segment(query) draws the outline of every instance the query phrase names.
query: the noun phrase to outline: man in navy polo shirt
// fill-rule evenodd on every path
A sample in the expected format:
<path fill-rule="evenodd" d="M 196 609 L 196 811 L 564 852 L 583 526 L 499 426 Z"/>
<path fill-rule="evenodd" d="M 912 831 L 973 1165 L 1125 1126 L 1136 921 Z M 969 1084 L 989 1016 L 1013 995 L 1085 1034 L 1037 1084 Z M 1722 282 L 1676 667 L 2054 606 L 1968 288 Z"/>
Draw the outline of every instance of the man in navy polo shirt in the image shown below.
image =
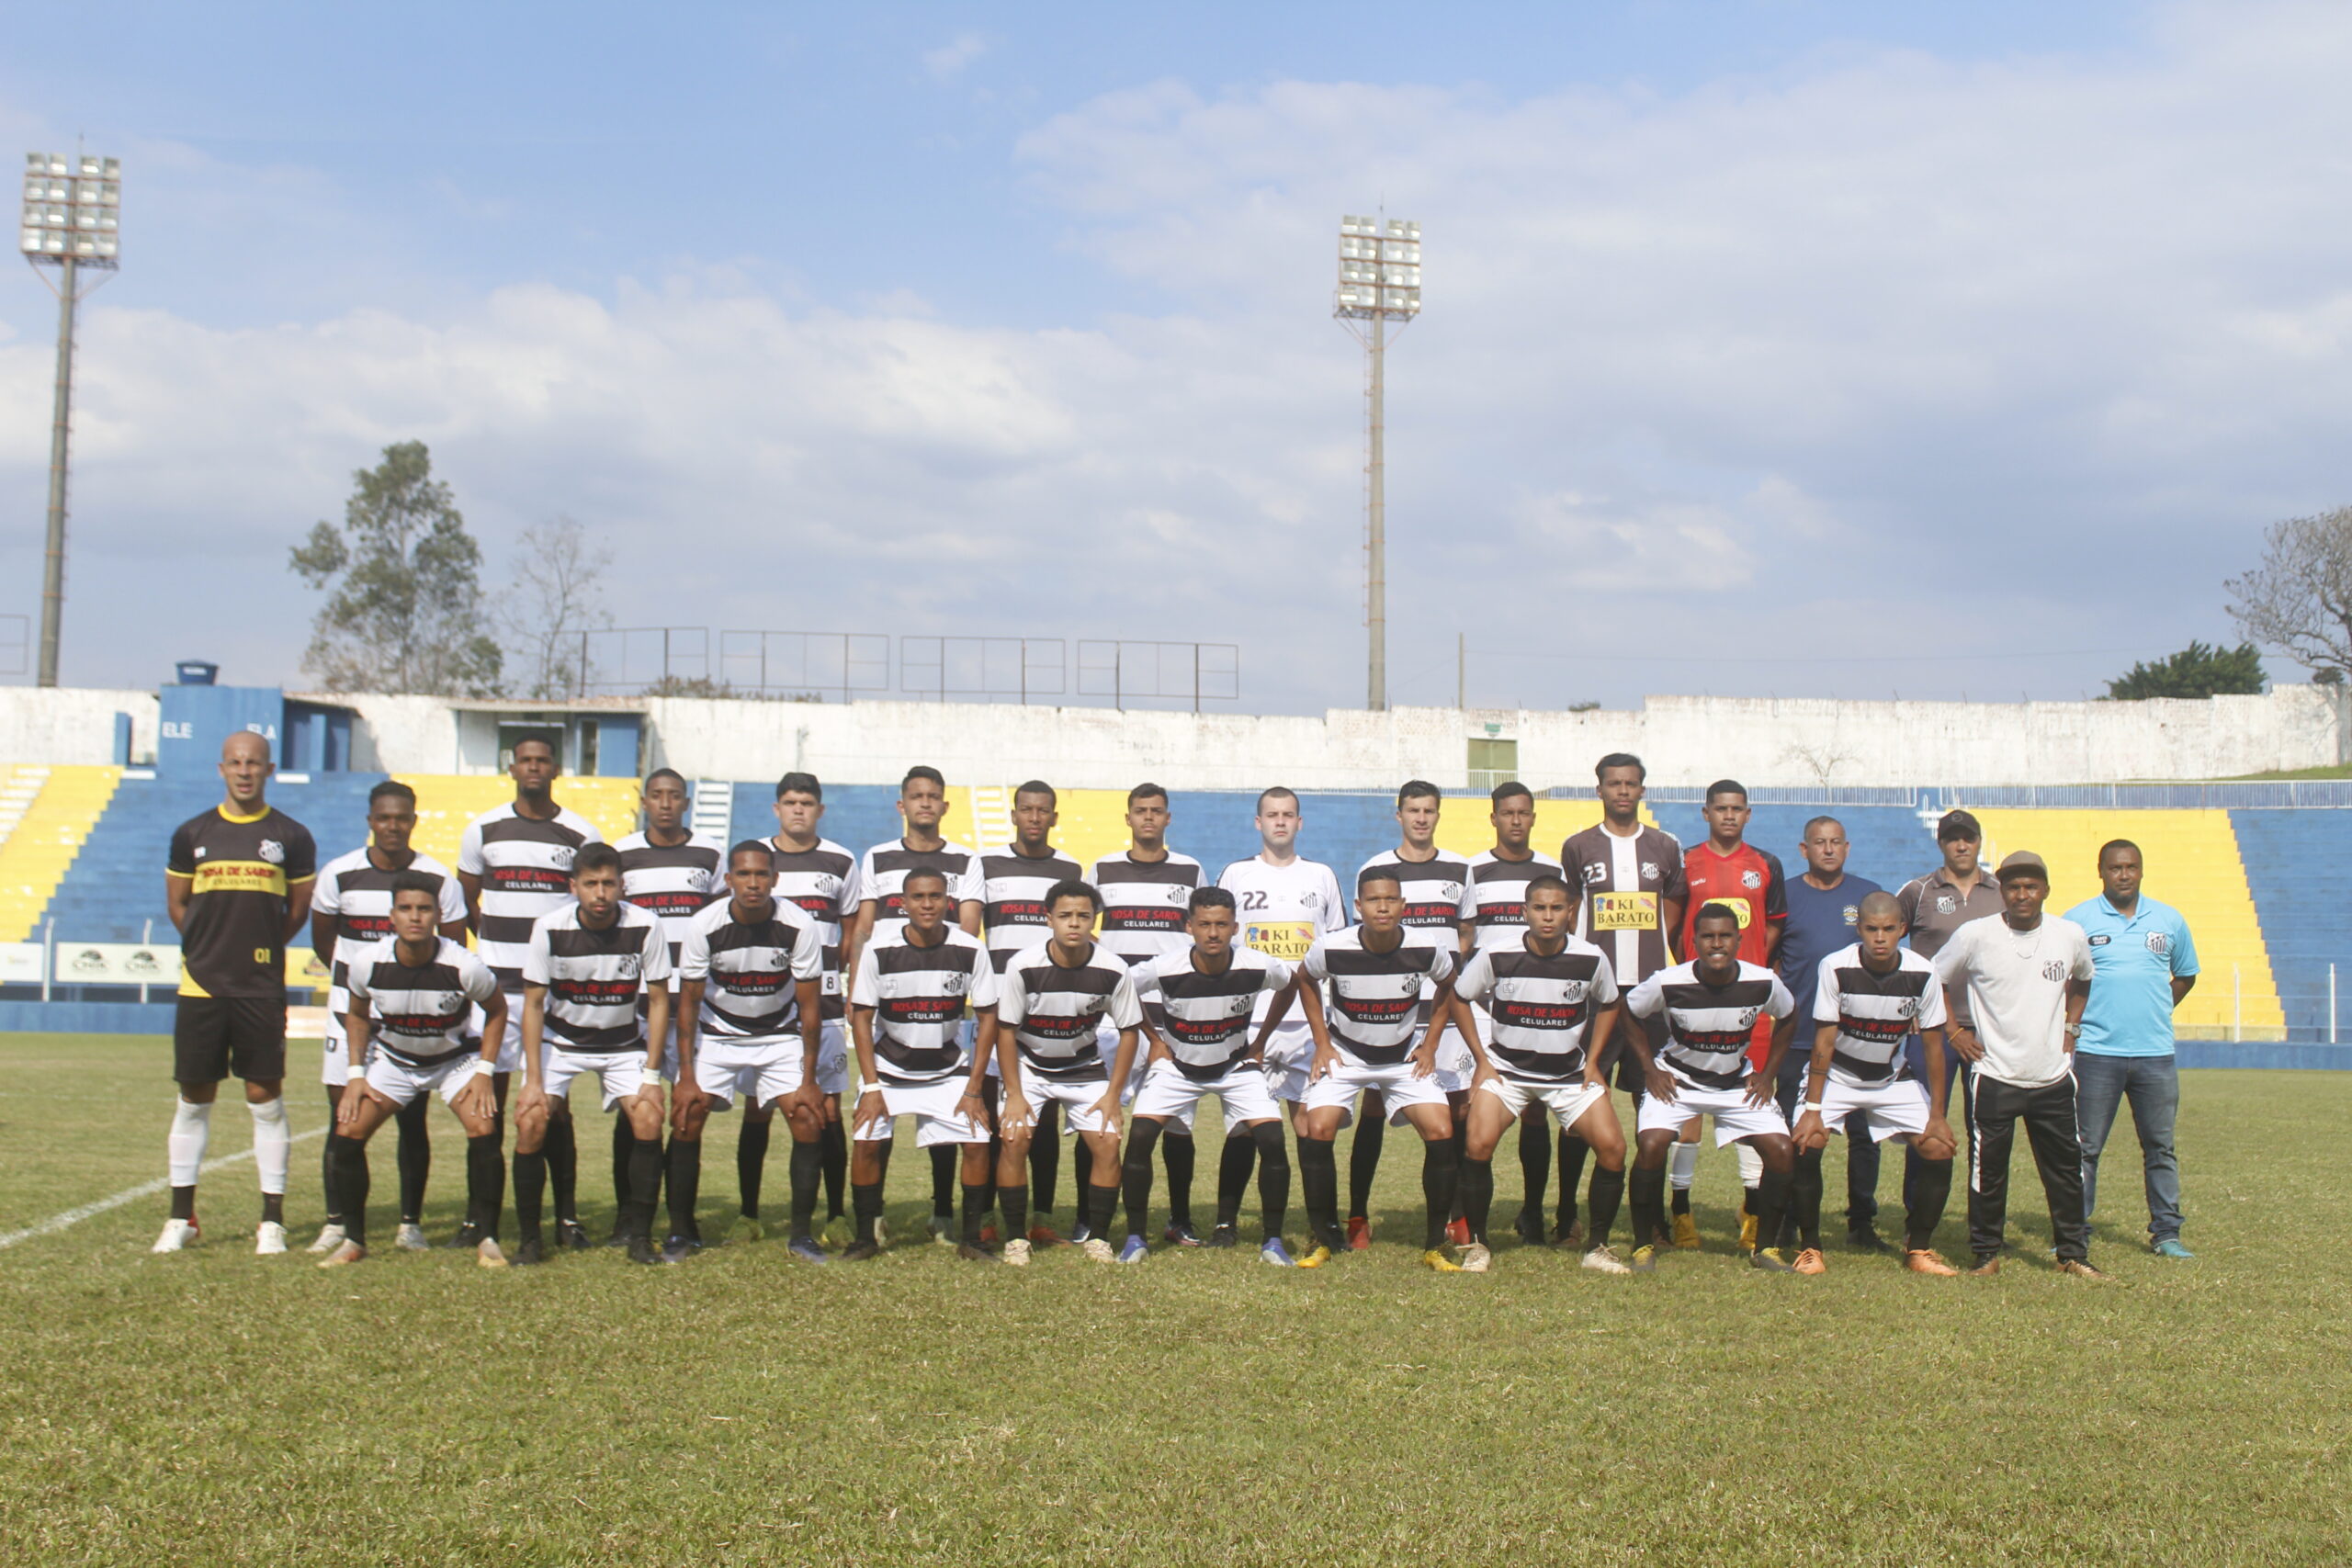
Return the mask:
<path fill-rule="evenodd" d="M 2075 908 L 2067 916 L 2087 932 L 2095 975 L 2073 1062 L 2078 1087 L 2078 1121 L 2084 1153 L 2085 1213 L 2093 1212 L 2099 1159 L 2122 1100 L 2129 1099 L 2142 1151 L 2152 1248 L 2162 1257 L 2185 1259 L 2193 1256 L 2178 1240 L 2182 1219 L 2174 1134 L 2178 1093 L 2172 1012 L 2194 985 L 2199 966 L 2190 931 L 2178 910 L 2140 894 L 2143 860 L 2137 845 L 2119 839 L 2101 847 L 2098 863 L 2104 894 Z"/>
<path fill-rule="evenodd" d="M 1777 1098 L 1784 1115 L 1793 1120 L 1810 1051 L 1810 1027 L 1821 959 L 1853 943 L 1861 899 L 1883 889 L 1876 883 L 1844 872 L 1849 848 L 1844 826 L 1832 817 L 1818 816 L 1804 824 L 1800 848 L 1807 871 L 1785 885 L 1787 918 L 1775 964 L 1799 1009 L 1793 1016 L 1806 1022 L 1799 1036 L 1806 1050 L 1790 1049 L 1782 1063 L 1777 1085 Z M 1848 1120 L 1848 1229 L 1851 1244 L 1867 1251 L 1886 1251 L 1888 1246 L 1875 1232 L 1879 1151 L 1866 1126 L 1867 1115 L 1859 1111 Z M 1794 1245 L 1793 1212 L 1784 1216 L 1781 1247 Z"/>

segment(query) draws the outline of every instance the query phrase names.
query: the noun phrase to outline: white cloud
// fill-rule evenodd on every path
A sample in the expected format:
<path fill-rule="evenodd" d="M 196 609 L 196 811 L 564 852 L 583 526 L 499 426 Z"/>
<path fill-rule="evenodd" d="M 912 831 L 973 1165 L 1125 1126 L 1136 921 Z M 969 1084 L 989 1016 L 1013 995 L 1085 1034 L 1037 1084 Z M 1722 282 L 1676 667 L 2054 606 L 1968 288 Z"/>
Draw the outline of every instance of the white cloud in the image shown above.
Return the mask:
<path fill-rule="evenodd" d="M 926 70 L 935 80 L 947 81 L 958 75 L 988 52 L 989 42 L 977 33 L 965 32 L 941 47 L 926 51 L 921 58 Z"/>

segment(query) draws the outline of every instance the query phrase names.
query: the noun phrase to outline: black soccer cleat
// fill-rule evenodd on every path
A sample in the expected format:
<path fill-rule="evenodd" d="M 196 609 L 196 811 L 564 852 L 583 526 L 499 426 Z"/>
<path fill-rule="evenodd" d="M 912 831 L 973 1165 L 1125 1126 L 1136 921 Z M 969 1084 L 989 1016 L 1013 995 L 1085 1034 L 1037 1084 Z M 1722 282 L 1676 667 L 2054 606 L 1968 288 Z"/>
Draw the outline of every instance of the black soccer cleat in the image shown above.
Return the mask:
<path fill-rule="evenodd" d="M 649 1234 L 639 1233 L 631 1235 L 627 1245 L 627 1260 L 632 1264 L 648 1265 L 661 1265 L 664 1260 L 662 1254 L 655 1247 Z"/>
<path fill-rule="evenodd" d="M 882 1249 L 878 1243 L 869 1240 L 855 1241 L 840 1255 L 840 1262 L 859 1262 L 870 1260 L 881 1255 Z"/>
<path fill-rule="evenodd" d="M 1230 1248 L 1238 1245 L 1238 1228 L 1232 1224 L 1219 1224 L 1214 1227 L 1205 1246 L 1214 1248 Z"/>
<path fill-rule="evenodd" d="M 702 1250 L 705 1245 L 699 1238 L 673 1234 L 664 1239 L 662 1249 L 664 1261 L 672 1263 L 681 1262 Z"/>
<path fill-rule="evenodd" d="M 511 1266 L 521 1267 L 538 1265 L 545 1261 L 545 1254 L 542 1241 L 537 1236 L 521 1241 L 510 1260 Z"/>
<path fill-rule="evenodd" d="M 448 1245 L 452 1249 L 474 1251 L 488 1234 L 481 1224 L 469 1221 L 460 1224 Z"/>
<path fill-rule="evenodd" d="M 1891 1247 L 1875 1230 L 1874 1226 L 1866 1224 L 1849 1227 L 1848 1234 L 1849 1245 L 1855 1249 L 1867 1253 L 1886 1253 L 1892 1250 Z"/>
<path fill-rule="evenodd" d="M 1522 1209 L 1514 1222 L 1514 1230 L 1522 1244 L 1532 1247 L 1546 1246 L 1548 1239 L 1543 1217 L 1538 1213 Z"/>
<path fill-rule="evenodd" d="M 557 1243 L 559 1247 L 575 1250 L 589 1250 L 594 1245 L 585 1228 L 575 1219 L 559 1220 Z"/>
<path fill-rule="evenodd" d="M 994 1264 L 1001 1263 L 1002 1259 L 993 1251 L 984 1245 L 969 1243 L 962 1243 L 956 1247 L 958 1259 L 969 1262 Z"/>

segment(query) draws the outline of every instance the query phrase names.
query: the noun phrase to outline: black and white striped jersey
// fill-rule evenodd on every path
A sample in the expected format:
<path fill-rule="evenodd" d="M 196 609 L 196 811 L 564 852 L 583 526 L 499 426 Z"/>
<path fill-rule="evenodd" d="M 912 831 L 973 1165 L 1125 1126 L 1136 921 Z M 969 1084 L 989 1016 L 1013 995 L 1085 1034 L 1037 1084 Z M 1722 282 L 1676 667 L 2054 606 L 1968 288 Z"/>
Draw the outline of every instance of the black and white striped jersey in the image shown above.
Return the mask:
<path fill-rule="evenodd" d="M 1578 1079 L 1586 1068 L 1589 1027 L 1595 1015 L 1616 1003 L 1619 990 L 1608 961 L 1599 948 L 1569 934 L 1561 952 L 1545 957 L 1527 949 L 1524 931 L 1502 931 L 1469 956 L 1456 987 L 1460 996 L 1485 1008 L 1490 1021 L 1486 1044 L 1498 1072 L 1518 1081 L 1556 1085 Z"/>
<path fill-rule="evenodd" d="M 1128 851 L 1104 856 L 1096 862 L 1090 879 L 1104 901 L 1100 928 L 1102 944 L 1131 966 L 1170 953 L 1189 951 L 1191 943 L 1186 929 L 1191 894 L 1205 883 L 1205 873 L 1197 859 L 1170 851 L 1160 861 L 1136 861 Z"/>
<path fill-rule="evenodd" d="M 1057 960 L 1047 941 L 1012 955 L 999 977 L 998 1015 L 1001 1026 L 1011 1026 L 1024 1066 L 1045 1077 L 1061 1080 L 1102 1081 L 1108 1076 L 1097 1044 L 1098 1029 L 1104 1021 L 1119 1031 L 1138 1027 L 1140 1009 L 1127 965 L 1100 944 L 1091 944 L 1085 962 L 1067 967 Z"/>
<path fill-rule="evenodd" d="M 1402 928 L 1399 944 L 1384 953 L 1364 944 L 1364 927 L 1354 926 L 1318 936 L 1303 964 L 1304 974 L 1325 987 L 1327 1031 L 1334 1049 L 1355 1066 L 1392 1066 L 1405 1061 L 1418 1042 L 1419 1003 L 1425 983 L 1434 987 L 1451 978 L 1456 967 L 1451 932 L 1425 928 Z"/>
<path fill-rule="evenodd" d="M 985 936 L 998 972 L 1001 975 L 1014 955 L 1047 938 L 1046 895 L 1057 882 L 1079 879 L 1081 871 L 1075 862 L 1057 852 L 1037 859 L 1021 855 L 1009 849 L 983 853 L 980 858 Z"/>
<path fill-rule="evenodd" d="M 378 869 L 365 845 L 327 863 L 319 873 L 312 891 L 311 910 L 336 918 L 338 928 L 328 1005 L 331 1017 L 339 1021 L 349 1010 L 345 948 L 356 949 L 390 935 L 391 881 L 401 872 Z M 462 922 L 467 917 L 462 890 L 447 867 L 428 856 L 414 852 L 406 869 L 437 878 L 438 923 Z"/>
<path fill-rule="evenodd" d="M 859 867 L 859 898 L 876 902 L 876 920 L 867 943 L 896 939 L 905 924 L 902 891 L 906 874 L 919 869 L 936 870 L 947 878 L 948 922 L 956 923 L 961 903 L 983 901 L 985 890 L 978 852 L 948 840 L 936 850 L 920 851 L 908 848 L 900 839 L 866 850 Z"/>
<path fill-rule="evenodd" d="M 1468 861 L 1440 850 L 1429 862 L 1408 861 L 1395 849 L 1373 856 L 1360 868 L 1354 887 L 1360 897 L 1363 874 L 1376 870 L 1396 875 L 1404 899 L 1403 923 L 1409 928 L 1458 931 L 1461 922 L 1461 908 L 1470 869 Z"/>
<path fill-rule="evenodd" d="M 996 1006 L 999 996 L 994 967 L 981 941 L 956 927 L 946 927 L 942 942 L 926 948 L 910 942 L 902 930 L 862 948 L 850 995 L 852 1006 L 874 1009 L 873 1033 L 876 1070 L 886 1083 L 907 1085 L 937 1082 L 970 1066 L 961 1024 L 967 1009 L 977 1011 Z"/>
<path fill-rule="evenodd" d="M 547 987 L 544 1025 L 548 1043 L 571 1053 L 607 1054 L 644 1048 L 647 1038 L 638 1002 L 650 986 L 665 986 L 671 972 L 668 945 L 659 917 L 624 901 L 616 906 L 614 923 L 601 931 L 582 925 L 577 901 L 541 919 L 533 929 L 523 963 L 523 983 Z"/>
<path fill-rule="evenodd" d="M 1627 994 L 1624 1005 L 1638 1018 L 1665 1014 L 1669 1035 L 1657 1059 L 1678 1079 L 1697 1088 L 1725 1089 L 1744 1087 L 1751 1068 L 1746 1055 L 1760 1018 L 1785 1019 L 1794 1009 L 1793 998 L 1773 970 L 1742 961 L 1735 976 L 1722 987 L 1710 986 L 1698 979 L 1695 959 L 1657 971 Z"/>
<path fill-rule="evenodd" d="M 1492 848 L 1480 852 L 1470 861 L 1460 908 L 1461 920 L 1472 930 L 1474 944 L 1482 949 L 1524 930 L 1526 885 L 1539 874 L 1562 875 L 1561 864 L 1555 858 L 1535 852 L 1523 861 L 1504 860 Z M 1579 896 L 1572 889 L 1571 901 Z"/>
<path fill-rule="evenodd" d="M 798 1033 L 797 984 L 823 978 L 823 946 L 819 929 L 784 898 L 772 898 L 769 913 L 756 920 L 742 919 L 729 896 L 690 917 L 681 946 L 679 980 L 704 982 L 696 1025 L 704 1035 L 766 1040 Z"/>
<path fill-rule="evenodd" d="M 1932 961 L 1906 948 L 1896 949 L 1897 964 L 1884 975 L 1871 971 L 1864 962 L 1859 942 L 1826 956 L 1819 965 L 1814 1013 L 1815 1023 L 1836 1023 L 1838 1031 L 1830 1067 L 1831 1079 L 1851 1088 L 1877 1087 L 1910 1076 L 1903 1050 L 1905 1036 L 1919 1030 L 1943 1027 L 1947 1021 L 1944 993 Z M 1802 1042 L 1810 1055 L 1811 1040 Z"/>
<path fill-rule="evenodd" d="M 573 903 L 569 876 L 575 852 L 585 844 L 601 841 L 600 832 L 585 818 L 560 807 L 554 818 L 542 822 L 519 815 L 510 801 L 470 821 L 462 837 L 457 870 L 480 879 L 480 919 L 476 934 L 479 953 L 509 994 L 521 990 L 523 964 L 534 924 L 541 918 Z"/>
<path fill-rule="evenodd" d="M 1281 991 L 1292 980 L 1293 967 L 1278 959 L 1238 944 L 1229 949 L 1230 962 L 1225 970 L 1204 973 L 1193 965 L 1194 950 L 1190 946 L 1146 961 L 1131 971 L 1138 1001 L 1150 1008 L 1151 1026 L 1168 1046 L 1178 1070 L 1189 1078 L 1205 1082 L 1224 1076 L 1247 1055 L 1251 1044 L 1252 1017 L 1260 998 Z"/>
<path fill-rule="evenodd" d="M 477 1049 L 466 1039 L 473 1006 L 489 1002 L 498 990 L 495 976 L 476 954 L 458 942 L 438 936 L 431 960 L 414 967 L 401 963 L 395 938 L 354 944 L 349 953 L 346 1011 L 364 1011 L 374 1023 L 372 1045 L 401 1064 L 418 1068 L 435 1066 Z"/>
<path fill-rule="evenodd" d="M 819 931 L 823 953 L 823 1017 L 830 1021 L 845 1017 L 845 978 L 842 973 L 843 932 L 862 899 L 858 859 L 840 844 L 821 838 L 810 851 L 790 851 L 773 836 L 768 840 L 774 852 L 776 874 L 775 896 L 796 906 Z"/>
<path fill-rule="evenodd" d="M 622 897 L 628 901 L 660 917 L 670 946 L 672 990 L 675 991 L 682 944 L 688 921 L 708 903 L 724 895 L 725 847 L 703 836 L 690 834 L 685 843 L 665 847 L 653 844 L 645 831 L 627 835 L 614 844 L 622 861 Z"/>

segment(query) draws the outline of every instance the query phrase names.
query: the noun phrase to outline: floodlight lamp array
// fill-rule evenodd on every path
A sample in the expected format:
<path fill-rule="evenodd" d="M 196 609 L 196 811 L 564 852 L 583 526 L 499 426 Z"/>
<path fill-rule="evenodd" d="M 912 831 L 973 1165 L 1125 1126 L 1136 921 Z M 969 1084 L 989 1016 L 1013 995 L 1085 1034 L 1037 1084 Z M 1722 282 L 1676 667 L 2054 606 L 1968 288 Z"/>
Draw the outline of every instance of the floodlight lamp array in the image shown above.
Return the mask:
<path fill-rule="evenodd" d="M 69 258 L 92 265 L 113 266 L 119 257 L 119 160 L 112 157 L 34 152 L 27 154 L 20 227 L 20 251 L 34 260 L 62 262 Z"/>
<path fill-rule="evenodd" d="M 1346 215 L 1340 225 L 1338 288 L 1334 312 L 1342 316 L 1368 319 L 1374 316 L 1412 317 L 1421 309 L 1420 227 L 1418 221 Z"/>

